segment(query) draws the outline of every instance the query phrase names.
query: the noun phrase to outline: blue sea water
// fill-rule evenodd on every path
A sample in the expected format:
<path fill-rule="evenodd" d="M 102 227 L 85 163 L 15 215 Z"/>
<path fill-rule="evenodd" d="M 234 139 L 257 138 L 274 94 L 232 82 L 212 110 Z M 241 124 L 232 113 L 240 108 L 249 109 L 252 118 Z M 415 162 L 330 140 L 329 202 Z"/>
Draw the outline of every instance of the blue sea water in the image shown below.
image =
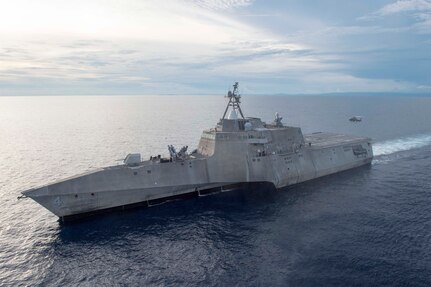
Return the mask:
<path fill-rule="evenodd" d="M 270 122 L 277 110 L 284 118 L 286 124 L 302 127 L 304 132 L 329 131 L 373 137 L 376 156 L 372 165 L 278 190 L 265 185 L 225 192 L 209 196 L 172 202 L 150 208 L 111 213 L 67 225 L 61 224 L 55 216 L 31 200 L 17 200 L 19 191 L 98 167 L 115 164 L 129 152 L 140 152 L 145 156 L 167 152 L 167 144 L 196 146 L 202 130 L 214 126 L 224 109 L 225 99 L 219 96 L 101 96 L 97 97 L 0 97 L 0 286 L 329 286 L 431 286 L 431 97 L 421 97 L 312 96 L 302 97 L 243 96 L 243 110 L 247 116 L 258 116 Z M 347 119 L 354 115 L 363 115 L 363 123 L 351 123 Z"/>

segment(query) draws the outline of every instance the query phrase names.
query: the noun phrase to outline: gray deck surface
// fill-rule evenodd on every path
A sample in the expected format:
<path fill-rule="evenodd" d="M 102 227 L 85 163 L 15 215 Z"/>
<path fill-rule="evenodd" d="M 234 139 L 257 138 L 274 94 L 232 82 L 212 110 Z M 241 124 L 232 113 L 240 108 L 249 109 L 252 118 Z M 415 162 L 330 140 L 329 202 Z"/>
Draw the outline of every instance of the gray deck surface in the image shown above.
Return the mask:
<path fill-rule="evenodd" d="M 369 140 L 369 138 L 349 135 L 323 132 L 318 132 L 320 133 L 305 134 L 304 139 L 306 144 L 311 143 L 311 147 L 319 148 L 323 148 L 333 146 L 337 146 L 345 144 L 350 144 L 358 141 Z"/>

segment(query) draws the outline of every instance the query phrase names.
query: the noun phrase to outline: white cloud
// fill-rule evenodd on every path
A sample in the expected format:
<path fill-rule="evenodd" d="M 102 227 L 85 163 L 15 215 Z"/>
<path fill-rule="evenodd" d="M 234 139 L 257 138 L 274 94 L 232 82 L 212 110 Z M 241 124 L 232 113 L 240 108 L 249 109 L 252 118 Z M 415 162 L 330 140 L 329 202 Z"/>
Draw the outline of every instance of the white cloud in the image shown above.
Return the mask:
<path fill-rule="evenodd" d="M 366 15 L 359 17 L 358 20 L 373 20 L 383 18 L 383 17 L 403 13 L 414 13 L 412 14 L 421 13 L 426 13 L 431 12 L 431 2 L 428 0 L 398 0 L 398 1 L 388 4 L 384 6 L 378 10 Z"/>
<path fill-rule="evenodd" d="M 16 0 L 12 1 L 2 1 L 0 12 L 0 35 L 54 35 L 68 35 L 73 37 L 82 36 L 100 38 L 124 38 L 157 41 L 217 44 L 222 42 L 231 40 L 239 35 L 251 36 L 257 30 L 221 13 L 201 7 L 203 5 L 220 10 L 249 4 L 249 1 L 198 1 L 201 6 L 192 1 L 178 0 L 166 0 L 162 1 L 150 0 L 143 1 L 135 0 L 130 0 L 126 2 L 111 0 L 96 0 L 92 1 L 78 0 L 73 1 L 61 0 L 44 0 L 40 1 L 24 0 Z"/>
<path fill-rule="evenodd" d="M 194 3 L 198 5 L 199 6 L 215 10 L 229 10 L 234 8 L 248 6 L 252 4 L 253 0 L 187 0 Z"/>
<path fill-rule="evenodd" d="M 358 18 L 358 20 L 377 20 L 382 19 L 395 15 L 402 14 L 406 14 L 412 18 L 416 23 L 397 29 L 409 29 L 414 32 L 421 34 L 431 34 L 431 0 L 399 0 L 395 2 L 384 6 L 378 10 L 374 12 L 364 16 Z"/>
<path fill-rule="evenodd" d="M 418 23 L 414 26 L 416 30 L 417 31 L 422 34 L 431 34 L 431 13 L 418 13 L 414 16 L 418 19 Z"/>
<path fill-rule="evenodd" d="M 368 61 L 367 51 L 378 48 L 385 51 L 393 46 L 393 42 L 380 40 L 380 35 L 410 32 L 401 27 L 383 27 L 376 23 L 371 26 L 362 26 L 356 22 L 340 26 L 329 25 L 317 17 L 309 17 L 295 11 L 271 10 L 271 5 L 261 14 L 253 14 L 252 0 L 130 0 L 126 1 L 110 0 L 39 0 L 0 0 L 0 90 L 15 83 L 11 90 L 42 83 L 49 90 L 51 84 L 60 88 L 77 86 L 88 92 L 96 85 L 99 92 L 107 87 L 119 87 L 127 92 L 128 87 L 134 87 L 138 93 L 140 87 L 151 88 L 142 92 L 176 93 L 205 91 L 205 85 L 225 87 L 224 82 L 239 79 L 266 81 L 281 93 L 286 81 L 290 82 L 288 91 L 303 92 L 328 92 L 336 90 L 349 91 L 406 89 L 413 86 L 408 83 L 389 80 L 375 80 L 355 77 L 352 65 L 359 63 L 364 65 L 378 65 L 379 57 Z M 417 20 L 415 28 L 426 33 L 430 20 L 425 0 L 399 1 L 379 9 L 380 17 L 412 10 Z M 237 15 L 274 15 L 278 16 L 266 19 L 244 18 Z M 267 22 L 276 21 L 271 25 L 262 25 L 262 19 Z M 291 24 L 297 25 L 292 31 Z"/>
<path fill-rule="evenodd" d="M 415 84 L 407 81 L 398 81 L 390 79 L 372 79 L 353 76 L 345 73 L 327 72 L 321 73 L 314 73 L 307 75 L 302 80 L 309 85 L 310 93 L 329 92 L 335 91 L 340 92 L 408 92 L 416 89 Z"/>
<path fill-rule="evenodd" d="M 431 85 L 420 85 L 416 87 L 418 88 L 416 89 L 425 90 L 431 91 Z"/>
<path fill-rule="evenodd" d="M 383 16 L 388 15 L 405 12 L 430 11 L 431 11 L 431 2 L 430 2 L 426 0 L 400 0 L 393 3 L 386 5 L 376 12 L 377 15 L 381 15 Z"/>
<path fill-rule="evenodd" d="M 220 10 L 238 8 L 252 4 L 249 0 L 218 0 L 210 1 L 166 0 L 161 3 L 155 0 L 140 1 L 132 0 L 125 5 L 120 2 L 112 0 L 96 0 L 91 2 L 78 0 L 72 2 L 64 0 L 45 0 L 37 2 L 28 0 L 5 1 L 4 9 L 0 10 L 0 50 L 9 51 L 4 53 L 4 59 L 0 58 L 0 72 L 2 81 L 29 81 L 36 79 L 88 80 L 117 82 L 158 81 L 166 81 L 188 77 L 193 78 L 213 72 L 212 66 L 221 67 L 227 57 L 234 62 L 250 55 L 302 49 L 300 45 L 287 42 L 283 38 L 268 31 L 242 23 Z"/>

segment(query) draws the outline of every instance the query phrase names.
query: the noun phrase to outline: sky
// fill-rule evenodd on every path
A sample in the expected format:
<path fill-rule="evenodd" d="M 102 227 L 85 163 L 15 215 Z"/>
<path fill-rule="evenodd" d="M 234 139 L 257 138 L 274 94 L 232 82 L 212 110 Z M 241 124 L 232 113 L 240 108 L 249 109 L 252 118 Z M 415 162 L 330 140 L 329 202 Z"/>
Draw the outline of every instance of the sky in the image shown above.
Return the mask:
<path fill-rule="evenodd" d="M 431 94 L 431 0 L 173 0 L 12 0 L 0 0 L 0 95 L 102 95 L 151 94 L 224 94 L 234 81 L 239 81 L 242 94 L 304 94 L 360 92 L 367 93 L 388 93 Z"/>

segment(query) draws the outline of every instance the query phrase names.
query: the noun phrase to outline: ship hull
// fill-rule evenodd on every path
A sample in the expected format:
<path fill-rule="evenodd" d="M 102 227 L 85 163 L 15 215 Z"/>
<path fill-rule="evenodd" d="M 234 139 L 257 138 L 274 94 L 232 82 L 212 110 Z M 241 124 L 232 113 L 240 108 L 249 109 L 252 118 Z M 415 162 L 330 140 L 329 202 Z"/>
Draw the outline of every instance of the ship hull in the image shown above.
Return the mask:
<path fill-rule="evenodd" d="M 231 153 L 221 153 L 206 157 L 191 159 L 179 162 L 155 163 L 151 161 L 143 162 L 141 166 L 133 167 L 123 165 L 104 168 L 38 188 L 32 189 L 22 193 L 31 198 L 62 219 L 66 220 L 111 210 L 117 208 L 123 208 L 133 206 L 151 206 L 165 201 L 193 195 L 198 195 L 212 189 L 219 190 L 225 186 L 236 184 L 264 182 L 272 183 L 275 188 L 281 188 L 369 164 L 373 158 L 373 154 L 370 139 L 324 133 L 317 133 L 304 136 L 304 146 L 286 153 L 275 153 L 268 154 L 256 153 L 249 149 L 257 149 L 261 143 L 253 139 L 252 143 L 247 139 L 237 142 L 230 146 Z"/>
<path fill-rule="evenodd" d="M 147 206 L 152 206 L 157 205 L 163 202 L 180 198 L 185 197 L 189 194 L 198 194 L 204 190 L 209 190 L 217 188 L 222 188 L 223 185 L 229 185 L 230 183 L 222 184 L 191 185 L 181 186 L 174 186 L 156 187 L 132 189 L 116 190 L 108 190 L 95 192 L 91 190 L 85 191 L 78 193 L 49 194 L 49 186 L 32 190 L 22 193 L 26 196 L 31 198 L 62 219 L 71 219 L 110 210 L 117 208 L 130 207 L 134 205 Z"/>
<path fill-rule="evenodd" d="M 329 172 L 318 177 L 312 178 L 308 180 L 298 182 L 294 184 L 289 184 L 276 188 L 273 182 L 248 182 L 220 185 L 213 185 L 203 186 L 198 189 L 190 187 L 177 192 L 173 195 L 161 197 L 157 197 L 153 199 L 139 201 L 139 199 L 134 199 L 132 203 L 125 203 L 121 205 L 113 204 L 112 207 L 93 208 L 86 211 L 78 210 L 74 211 L 69 215 L 58 216 L 62 222 L 70 222 L 84 219 L 88 217 L 107 213 L 111 212 L 128 210 L 138 208 L 147 208 L 178 200 L 184 200 L 213 194 L 221 192 L 225 192 L 242 188 L 249 188 L 259 184 L 266 184 L 267 188 L 271 186 L 275 189 L 279 189 L 320 178 L 333 175 L 358 168 L 366 166 L 371 164 L 372 159 L 367 159 L 360 162 L 355 162 L 339 168 L 334 172 Z M 47 207 L 48 210 L 52 210 L 50 208 Z"/>

